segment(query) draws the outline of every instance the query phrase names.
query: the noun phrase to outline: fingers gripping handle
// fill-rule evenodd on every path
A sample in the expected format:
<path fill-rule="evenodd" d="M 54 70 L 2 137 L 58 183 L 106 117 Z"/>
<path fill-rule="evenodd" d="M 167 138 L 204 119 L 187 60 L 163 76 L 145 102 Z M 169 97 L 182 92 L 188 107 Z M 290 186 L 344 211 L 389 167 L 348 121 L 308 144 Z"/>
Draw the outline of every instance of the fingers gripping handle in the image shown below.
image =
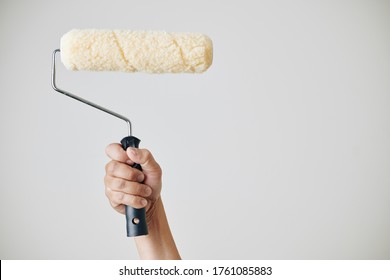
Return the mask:
<path fill-rule="evenodd" d="M 146 213 L 145 208 L 138 209 L 125 205 L 127 236 L 130 237 L 139 236 L 148 234 L 148 231 L 146 219 Z M 129 147 L 133 147 L 138 148 L 140 141 L 139 139 L 133 136 L 128 136 L 121 140 L 122 147 L 125 151 Z M 135 163 L 132 167 L 142 171 L 142 168 L 140 164 Z"/>

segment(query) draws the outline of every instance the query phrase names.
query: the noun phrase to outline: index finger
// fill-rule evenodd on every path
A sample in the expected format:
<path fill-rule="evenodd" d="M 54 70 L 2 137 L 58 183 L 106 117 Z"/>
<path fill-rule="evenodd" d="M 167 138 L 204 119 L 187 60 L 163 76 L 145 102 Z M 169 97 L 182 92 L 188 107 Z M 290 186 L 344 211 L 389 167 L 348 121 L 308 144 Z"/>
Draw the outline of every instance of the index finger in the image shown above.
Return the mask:
<path fill-rule="evenodd" d="M 107 156 L 111 158 L 113 160 L 118 161 L 124 163 L 131 164 L 129 165 L 134 164 L 134 162 L 130 160 L 125 150 L 124 151 L 122 147 L 120 144 L 116 143 L 112 143 L 107 146 L 105 151 L 106 151 Z"/>

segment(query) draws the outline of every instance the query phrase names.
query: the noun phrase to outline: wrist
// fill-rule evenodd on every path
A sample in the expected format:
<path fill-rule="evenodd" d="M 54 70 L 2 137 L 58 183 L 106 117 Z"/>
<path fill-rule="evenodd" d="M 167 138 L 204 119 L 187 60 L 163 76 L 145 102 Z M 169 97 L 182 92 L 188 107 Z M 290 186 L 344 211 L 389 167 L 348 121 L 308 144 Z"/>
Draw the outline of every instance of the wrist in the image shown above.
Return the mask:
<path fill-rule="evenodd" d="M 149 208 L 146 212 L 146 218 L 149 232 L 158 230 L 161 225 L 159 223 L 159 217 L 163 214 L 165 214 L 162 203 L 161 196 L 159 196 L 155 201 L 151 202 L 151 204 Z"/>
<path fill-rule="evenodd" d="M 148 235 L 135 237 L 135 240 L 139 255 L 141 259 L 180 259 L 180 256 L 178 252 L 171 232 L 169 226 L 162 201 L 160 196 L 151 207 L 148 211 L 147 216 L 148 229 L 149 233 Z"/>

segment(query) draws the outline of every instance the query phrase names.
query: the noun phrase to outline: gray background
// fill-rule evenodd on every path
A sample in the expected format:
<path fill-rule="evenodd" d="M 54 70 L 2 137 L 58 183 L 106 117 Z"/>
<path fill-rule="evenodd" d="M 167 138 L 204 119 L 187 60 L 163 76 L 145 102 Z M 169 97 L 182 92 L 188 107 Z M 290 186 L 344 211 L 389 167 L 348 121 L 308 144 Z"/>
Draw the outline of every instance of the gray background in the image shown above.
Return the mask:
<path fill-rule="evenodd" d="M 138 258 L 133 241 L 125 237 L 124 217 L 112 210 L 104 194 L 103 175 L 107 158 L 103 150 L 109 143 L 119 141 L 127 132 L 123 122 L 56 93 L 50 87 L 51 52 L 59 46 L 59 38 L 71 28 L 113 28 L 207 33 L 214 42 L 214 65 L 203 75 L 162 75 L 70 72 L 59 66 L 59 86 L 128 116 L 134 122 L 134 134 L 142 140 L 141 144 L 152 151 L 164 170 L 163 197 L 173 233 L 183 258 L 192 259 L 390 259 L 390 251 L 390 5 L 389 1 L 168 1 L 38 1 L 2 0 L 0 4 L 0 129 L 1 133 L 0 158 L 0 259 L 115 259 Z"/>

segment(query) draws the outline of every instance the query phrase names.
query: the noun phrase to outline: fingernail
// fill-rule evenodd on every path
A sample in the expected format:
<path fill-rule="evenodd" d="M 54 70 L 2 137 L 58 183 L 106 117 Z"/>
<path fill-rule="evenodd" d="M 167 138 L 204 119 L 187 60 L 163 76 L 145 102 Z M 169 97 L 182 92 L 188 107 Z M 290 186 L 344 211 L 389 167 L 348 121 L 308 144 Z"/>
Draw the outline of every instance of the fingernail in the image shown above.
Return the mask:
<path fill-rule="evenodd" d="M 133 165 L 135 163 L 133 161 L 129 160 L 128 160 L 125 162 L 129 165 Z"/>
<path fill-rule="evenodd" d="M 147 205 L 147 200 L 143 199 L 142 198 L 141 203 L 144 207 L 145 206 Z"/>
<path fill-rule="evenodd" d="M 137 180 L 138 182 L 142 182 L 144 179 L 144 175 L 143 174 L 139 174 L 137 177 Z"/>
<path fill-rule="evenodd" d="M 146 196 L 150 196 L 152 192 L 152 189 L 149 187 L 148 186 L 145 190 Z"/>

